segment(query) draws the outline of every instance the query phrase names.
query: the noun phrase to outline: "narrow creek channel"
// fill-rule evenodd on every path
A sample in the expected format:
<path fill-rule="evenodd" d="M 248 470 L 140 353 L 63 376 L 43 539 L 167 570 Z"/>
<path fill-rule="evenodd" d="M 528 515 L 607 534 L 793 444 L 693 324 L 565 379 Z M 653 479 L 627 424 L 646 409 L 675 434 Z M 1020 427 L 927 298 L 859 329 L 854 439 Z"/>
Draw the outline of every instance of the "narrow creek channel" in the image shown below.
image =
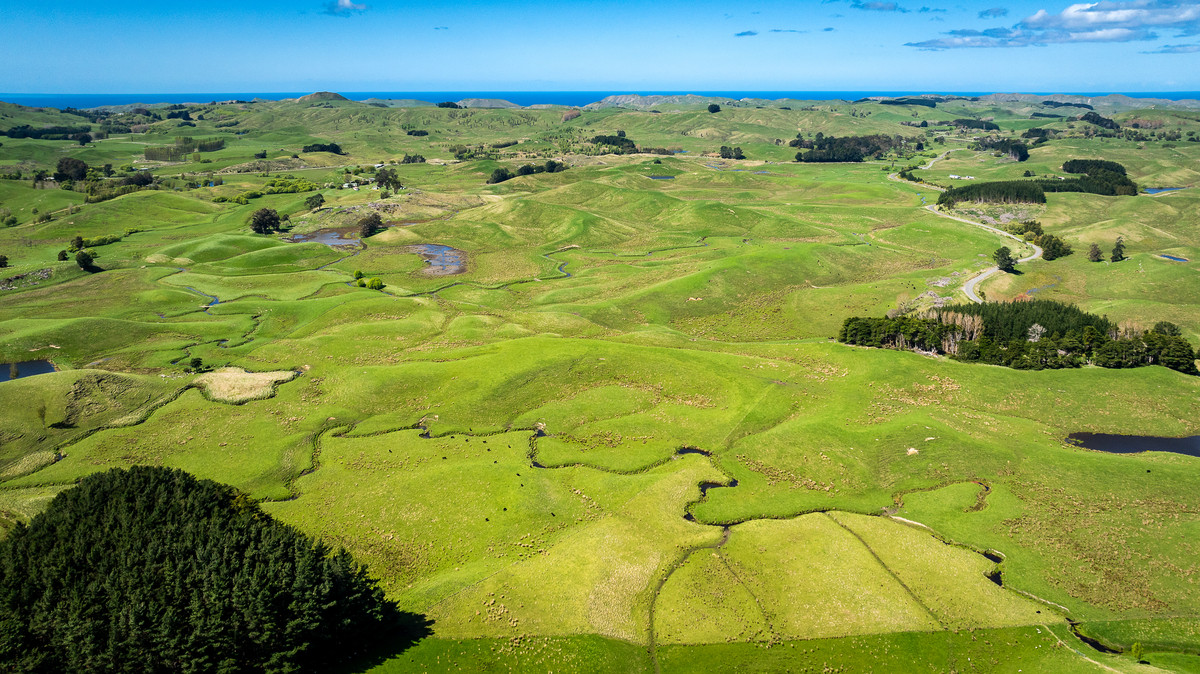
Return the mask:
<path fill-rule="evenodd" d="M 683 517 L 690 522 L 720 528 L 721 534 L 718 540 L 687 549 L 655 582 L 648 610 L 647 637 L 647 649 L 656 672 L 662 671 L 657 654 L 657 641 L 655 631 L 655 620 L 657 599 L 675 571 L 682 567 L 693 554 L 705 550 L 718 550 L 727 544 L 731 537 L 733 527 L 743 523 L 768 519 L 792 519 L 813 513 L 807 512 L 789 516 L 767 517 L 753 517 L 721 524 L 709 525 L 697 522 L 691 511 L 692 507 L 708 498 L 708 492 L 713 489 L 738 487 L 739 482 L 720 467 L 711 452 L 692 446 L 679 447 L 674 453 L 662 460 L 635 470 L 617 470 L 581 463 L 547 466 L 540 461 L 538 455 L 538 439 L 551 436 L 540 423 L 536 428 L 510 428 L 488 433 L 455 431 L 451 436 L 484 437 L 521 430 L 530 431 L 529 444 L 526 457 L 532 469 L 551 470 L 571 468 L 586 468 L 619 475 L 638 474 L 688 455 L 698 455 L 707 458 L 714 468 L 729 477 L 728 482 L 722 483 L 706 480 L 699 483 L 700 497 L 685 504 Z M 419 437 L 427 439 L 435 437 L 423 420 L 411 426 L 399 430 L 420 430 Z M 972 550 L 997 565 L 1004 561 L 1003 555 L 993 550 Z M 1000 569 L 996 567 L 984 574 L 987 579 L 1000 587 L 1005 588 Z M 1077 633 L 1072 626 L 1072 631 L 1085 643 L 1101 651 L 1104 646 Z M 1019 590 L 1010 590 L 1045 605 L 1051 604 Z M 987 484 L 976 480 L 969 480 L 981 486 L 981 493 L 985 494 L 991 490 Z M 885 564 L 883 569 L 896 576 Z M 946 545 L 958 545 L 944 540 Z M 897 525 L 905 524 L 902 519 Z"/>

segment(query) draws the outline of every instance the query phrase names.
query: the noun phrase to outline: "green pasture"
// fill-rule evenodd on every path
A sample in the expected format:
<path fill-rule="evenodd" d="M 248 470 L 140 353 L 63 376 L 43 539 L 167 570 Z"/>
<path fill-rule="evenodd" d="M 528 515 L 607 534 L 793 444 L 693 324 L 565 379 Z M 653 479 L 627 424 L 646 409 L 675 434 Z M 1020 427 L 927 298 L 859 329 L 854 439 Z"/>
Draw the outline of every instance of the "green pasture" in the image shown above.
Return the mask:
<path fill-rule="evenodd" d="M 893 171 L 953 150 L 920 176 L 947 185 L 951 173 L 989 180 L 1053 174 L 1070 157 L 1121 161 L 1139 185 L 1190 187 L 1152 198 L 1050 193 L 1046 206 L 959 208 L 970 219 L 1036 218 L 1075 249 L 1069 257 L 1025 263 L 980 285 L 988 299 L 1055 298 L 1142 328 L 1167 319 L 1200 341 L 1195 144 L 1088 138 L 1076 120 L 1033 120 L 1038 104 L 950 101 L 932 108 L 844 102 L 727 105 L 716 115 L 684 106 L 591 110 L 563 123 L 563 109 L 466 110 L 288 102 L 197 106 L 195 128 L 167 120 L 88 144 L 4 138 L 0 167 L 51 171 L 63 155 L 98 164 L 151 166 L 163 186 L 89 204 L 81 193 L 0 179 L 0 205 L 18 217 L 0 236 L 10 267 L 0 272 L 0 362 L 49 359 L 62 371 L 0 384 L 0 528 L 30 519 L 55 494 L 89 473 L 136 464 L 168 465 L 245 490 L 275 517 L 356 555 L 399 607 L 433 619 L 433 636 L 372 670 L 777 671 L 784 669 L 1014 671 L 1151 671 L 1127 655 L 1100 654 L 1071 630 L 1124 652 L 1141 642 L 1152 666 L 1194 672 L 1200 648 L 1194 543 L 1200 528 L 1194 457 L 1171 454 L 1106 455 L 1065 443 L 1071 431 L 1187 436 L 1200 433 L 1200 380 L 1167 369 L 1020 371 L 832 342 L 845 318 L 966 301 L 960 287 L 1006 242 L 991 232 L 926 211 L 937 190 L 888 178 Z M 795 134 L 904 134 L 927 143 L 920 156 L 850 164 L 791 163 Z M 1036 125 L 1062 132 L 1020 163 L 969 149 L 972 133 L 901 123 L 991 116 L 1008 136 Z M 231 406 L 192 388 L 191 359 L 208 366 L 300 373 L 268 398 Z M 185 136 L 226 139 L 226 148 L 176 165 L 143 161 L 142 148 Z M 434 161 L 393 167 L 406 187 L 393 196 L 338 187 L 408 153 Z M 287 175 L 316 182 L 327 203 L 310 212 L 303 192 L 221 202 Z M 641 145 L 688 151 L 672 155 L 587 155 L 587 138 L 620 131 Z M 357 236 L 359 219 L 377 211 L 388 229 L 341 248 L 290 237 L 331 229 Z M 436 277 L 411 246 L 438 243 L 462 251 L 463 273 Z M 0 105 L 0 125 L 78 123 L 79 118 Z M 97 247 L 93 270 L 57 258 L 73 238 L 121 237 Z M 486 185 L 493 168 L 561 160 L 570 168 Z M 1117 118 L 1195 131 L 1191 116 L 1171 111 L 1122 111 Z M 265 206 L 290 217 L 279 234 L 252 234 L 248 217 Z M 1085 253 L 1093 241 L 1107 253 L 1124 236 L 1127 260 L 1091 263 Z M 743 147 L 747 162 L 701 156 L 723 145 Z M 346 155 L 299 152 L 312 142 L 339 142 Z M 354 286 L 355 273 L 384 282 L 382 291 Z M 211 171 L 224 185 L 186 189 Z M 487 158 L 454 159 L 465 146 Z"/>

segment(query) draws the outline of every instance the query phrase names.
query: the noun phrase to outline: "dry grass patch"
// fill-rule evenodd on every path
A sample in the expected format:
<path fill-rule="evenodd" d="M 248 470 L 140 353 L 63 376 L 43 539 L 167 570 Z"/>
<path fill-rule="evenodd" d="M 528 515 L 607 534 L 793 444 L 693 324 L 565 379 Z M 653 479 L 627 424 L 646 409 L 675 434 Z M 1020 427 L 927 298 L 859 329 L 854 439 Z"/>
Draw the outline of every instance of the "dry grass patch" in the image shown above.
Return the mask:
<path fill-rule="evenodd" d="M 256 373 L 233 367 L 227 367 L 200 375 L 195 379 L 194 384 L 200 387 L 210 399 L 221 402 L 236 404 L 273 397 L 276 385 L 289 381 L 298 375 L 294 371 L 279 371 Z"/>
<path fill-rule="evenodd" d="M 8 479 L 32 473 L 55 462 L 58 458 L 57 452 L 46 450 L 31 453 L 4 467 L 0 472 L 0 479 Z"/>

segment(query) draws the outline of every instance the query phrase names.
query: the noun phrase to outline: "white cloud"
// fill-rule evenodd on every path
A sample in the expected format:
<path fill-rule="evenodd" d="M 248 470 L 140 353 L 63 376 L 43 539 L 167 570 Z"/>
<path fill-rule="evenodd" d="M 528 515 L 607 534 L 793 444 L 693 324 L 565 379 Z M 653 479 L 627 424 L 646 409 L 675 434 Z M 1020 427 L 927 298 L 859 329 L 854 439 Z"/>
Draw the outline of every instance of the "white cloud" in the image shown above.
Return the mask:
<path fill-rule="evenodd" d="M 367 5 L 353 2 L 353 0 L 332 0 L 325 5 L 324 13 L 336 16 L 348 16 L 367 10 Z"/>
<path fill-rule="evenodd" d="M 1115 28 L 1171 28 L 1195 30 L 1200 22 L 1200 3 L 1192 1 L 1174 2 L 1167 0 L 1135 0 L 1123 2 L 1103 2 L 1074 4 L 1057 14 L 1051 14 L 1043 9 L 1019 23 L 1018 27 L 1040 30 L 1055 29 L 1070 31 L 1082 31 Z"/>
<path fill-rule="evenodd" d="M 1200 0 L 1140 0 L 1107 1 L 1074 4 L 1055 14 L 1042 9 L 1011 27 L 982 30 L 965 29 L 949 31 L 947 37 L 907 43 L 911 47 L 934 50 L 964 48 L 1007 48 L 1083 42 L 1127 42 L 1152 40 L 1159 37 L 1156 30 L 1166 29 L 1175 30 L 1180 37 L 1200 34 Z M 1165 53 L 1191 53 L 1187 52 L 1160 52 Z"/>
<path fill-rule="evenodd" d="M 850 7 L 856 9 L 871 11 L 890 12 L 906 13 L 910 10 L 905 9 L 894 2 L 872 1 L 852 0 Z"/>

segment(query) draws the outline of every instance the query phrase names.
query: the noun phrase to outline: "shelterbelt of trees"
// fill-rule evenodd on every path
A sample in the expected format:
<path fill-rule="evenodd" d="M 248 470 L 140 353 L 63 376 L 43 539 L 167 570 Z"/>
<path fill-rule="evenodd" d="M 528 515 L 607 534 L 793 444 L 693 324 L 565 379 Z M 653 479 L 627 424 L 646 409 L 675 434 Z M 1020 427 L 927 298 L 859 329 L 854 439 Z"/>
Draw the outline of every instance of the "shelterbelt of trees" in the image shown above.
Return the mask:
<path fill-rule="evenodd" d="M 1191 375 L 1200 375 L 1195 365 L 1196 352 L 1175 324 L 1162 321 L 1145 331 L 1133 325 L 1115 325 L 1106 318 L 1087 313 L 1074 306 L 1049 300 L 1033 300 L 950 306 L 925 312 L 916 316 L 882 317 L 852 317 L 845 320 L 837 339 L 845 344 L 947 355 L 960 361 L 984 363 L 1032 370 L 1074 368 L 1087 364 L 1108 368 L 1130 368 L 1159 365 Z"/>
<path fill-rule="evenodd" d="M 1062 165 L 1064 173 L 1081 174 L 1081 178 L 999 181 L 975 183 L 948 189 L 939 196 L 938 204 L 951 207 L 962 201 L 997 203 L 1045 203 L 1045 192 L 1079 192 L 1110 196 L 1135 196 L 1138 192 L 1138 185 L 1128 177 L 1124 166 L 1118 163 L 1104 160 L 1069 160 Z M 901 172 L 901 177 L 912 179 L 910 170 Z"/>
<path fill-rule="evenodd" d="M 903 136 L 893 136 L 881 134 L 858 136 L 826 136 L 818 132 L 814 139 L 804 139 L 799 136 L 788 143 L 792 147 L 810 150 L 806 152 L 798 152 L 795 157 L 796 162 L 861 162 L 868 158 L 877 158 L 893 149 L 907 146 L 911 142 L 915 142 L 917 151 L 923 149 L 923 142 L 913 141 Z"/>
<path fill-rule="evenodd" d="M 26 525 L 18 524 L 0 544 L 0 661 L 5 671 L 44 672 L 83 671 L 198 672 L 326 671 L 368 651 L 375 641 L 405 636 L 404 615 L 383 597 L 383 592 L 345 550 L 335 552 L 269 517 L 250 498 L 230 487 L 194 477 L 178 469 L 138 466 L 92 475 L 55 497 L 46 510 Z"/>

